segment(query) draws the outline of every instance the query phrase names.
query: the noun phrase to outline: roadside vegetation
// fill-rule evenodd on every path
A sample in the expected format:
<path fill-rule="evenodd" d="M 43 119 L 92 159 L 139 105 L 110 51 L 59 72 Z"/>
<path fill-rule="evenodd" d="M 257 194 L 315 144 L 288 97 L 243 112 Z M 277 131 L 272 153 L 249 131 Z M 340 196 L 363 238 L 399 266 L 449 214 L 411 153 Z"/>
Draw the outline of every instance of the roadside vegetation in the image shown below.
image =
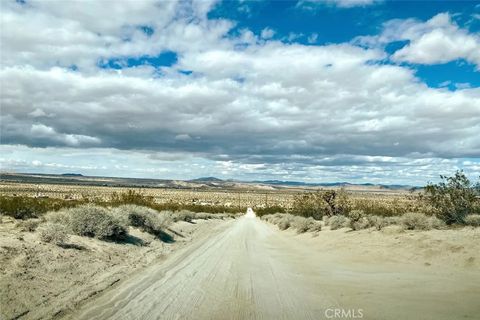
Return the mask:
<path fill-rule="evenodd" d="M 22 196 L 0 196 L 0 207 L 1 215 L 8 216 L 17 220 L 16 226 L 22 232 L 37 232 L 40 240 L 44 242 L 52 243 L 62 246 L 69 239 L 69 235 L 75 235 L 94 238 L 105 241 L 124 242 L 129 240 L 129 228 L 137 228 L 141 231 L 155 236 L 160 240 L 169 242 L 173 240 L 169 227 L 175 222 L 184 221 L 192 223 L 194 220 L 223 219 L 236 216 L 238 210 L 219 206 L 211 206 L 168 204 L 156 204 L 152 197 L 145 196 L 138 192 L 130 190 L 121 194 L 114 193 L 108 201 L 91 201 L 87 199 L 77 200 L 67 200 L 47 198 L 37 198 Z"/>
<path fill-rule="evenodd" d="M 348 228 L 352 230 L 359 230 L 373 228 L 380 230 L 392 226 L 402 230 L 420 230 L 443 229 L 450 227 L 470 225 L 476 227 L 480 226 L 480 182 L 474 185 L 461 170 L 451 177 L 441 176 L 441 182 L 437 184 L 428 184 L 422 193 L 410 196 L 404 200 L 395 199 L 390 202 L 384 202 L 373 199 L 360 199 L 351 197 L 343 190 L 338 191 L 330 190 L 307 193 L 296 196 L 291 210 L 273 213 L 268 208 L 256 213 L 265 220 L 276 225 L 282 230 L 295 229 L 299 232 L 308 231 L 308 227 L 299 228 L 299 226 L 310 226 L 321 221 L 332 230 L 343 228 Z"/>

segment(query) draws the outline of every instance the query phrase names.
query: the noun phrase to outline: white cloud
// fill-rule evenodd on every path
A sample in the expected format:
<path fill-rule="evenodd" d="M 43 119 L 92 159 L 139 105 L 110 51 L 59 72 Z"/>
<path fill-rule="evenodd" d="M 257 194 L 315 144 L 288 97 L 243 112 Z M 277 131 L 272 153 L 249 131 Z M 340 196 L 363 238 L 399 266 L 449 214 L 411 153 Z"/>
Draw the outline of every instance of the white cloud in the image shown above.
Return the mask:
<path fill-rule="evenodd" d="M 275 35 L 275 31 L 273 29 L 269 28 L 264 28 L 261 32 L 261 38 L 266 39 L 270 39 Z"/>
<path fill-rule="evenodd" d="M 424 165 L 414 162 L 425 158 L 431 167 L 423 176 L 429 175 L 442 158 L 480 157 L 480 89 L 457 84 L 462 90 L 431 89 L 418 80 L 409 68 L 378 63 L 387 56 L 380 48 L 362 48 L 349 43 L 317 46 L 285 43 L 270 39 L 274 33 L 267 28 L 259 37 L 246 28 L 236 36 L 228 34 L 234 23 L 226 20 L 210 20 L 205 16 L 213 3 L 179 4 L 168 1 L 157 6 L 144 1 L 134 8 L 113 8 L 112 19 L 93 19 L 111 9 L 101 2 L 79 14 L 72 13 L 69 3 L 28 2 L 28 9 L 11 3 L 1 12 L 9 32 L 1 32 L 3 58 L 0 67 L 2 118 L 1 133 L 3 146 L 15 155 L 5 160 L 4 165 L 17 170 L 28 170 L 33 161 L 40 161 L 35 169 L 62 171 L 62 165 L 83 167 L 90 174 L 141 175 L 147 173 L 179 178 L 216 175 L 220 172 L 248 178 L 258 174 L 266 178 L 319 179 L 361 179 L 375 168 L 382 168 L 374 178 L 399 179 L 399 171 L 412 181 Z M 101 58 L 155 54 L 171 49 L 179 55 L 176 64 L 159 70 L 149 66 L 109 70 L 98 69 L 96 63 Z M 452 33 L 451 22 L 438 18 L 423 28 L 417 27 L 418 21 L 399 23 L 402 37 L 411 39 L 411 46 L 438 27 Z M 396 38 L 388 24 L 384 33 L 374 41 L 382 44 Z M 149 36 L 140 30 L 139 26 L 150 26 L 154 32 Z M 13 157 L 27 161 L 24 165 L 12 162 Z M 65 68 L 73 64 L 77 65 L 79 70 Z M 452 159 L 448 169 L 458 165 Z M 158 172 L 158 166 L 169 170 Z M 415 56 L 404 53 L 403 58 Z"/>
<path fill-rule="evenodd" d="M 30 132 L 33 140 L 44 139 L 50 140 L 54 143 L 60 143 L 69 146 L 82 146 L 95 145 L 101 142 L 98 138 L 85 135 L 71 134 L 62 134 L 58 133 L 51 127 L 41 124 L 32 124 Z"/>
<path fill-rule="evenodd" d="M 308 9 L 313 9 L 315 5 L 331 5 L 336 6 L 340 8 L 344 8 L 361 7 L 368 6 L 384 1 L 382 0 L 301 0 L 297 3 L 297 7 Z"/>
<path fill-rule="evenodd" d="M 475 33 L 471 33 L 467 30 L 461 28 L 452 20 L 452 16 L 448 13 L 441 13 L 424 22 L 418 21 L 413 19 L 401 20 L 393 20 L 386 23 L 382 34 L 378 36 L 368 37 L 360 37 L 359 41 L 366 44 L 373 45 L 405 40 L 410 42 L 405 46 L 398 50 L 392 55 L 392 59 L 399 62 L 405 61 L 406 62 L 424 64 L 440 64 L 459 59 L 464 59 L 480 68 L 480 36 Z"/>

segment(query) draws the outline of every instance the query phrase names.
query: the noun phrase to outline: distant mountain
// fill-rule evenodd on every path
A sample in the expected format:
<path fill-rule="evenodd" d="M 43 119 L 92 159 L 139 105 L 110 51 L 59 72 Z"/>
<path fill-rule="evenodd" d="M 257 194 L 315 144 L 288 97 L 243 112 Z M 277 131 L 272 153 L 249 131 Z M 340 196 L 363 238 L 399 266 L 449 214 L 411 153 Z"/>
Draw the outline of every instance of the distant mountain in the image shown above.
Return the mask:
<path fill-rule="evenodd" d="M 61 176 L 72 177 L 83 177 L 83 175 L 82 174 L 74 173 L 63 173 L 65 174 L 61 174 Z"/>
<path fill-rule="evenodd" d="M 290 186 L 321 187 L 347 187 L 351 186 L 352 187 L 356 186 L 371 187 L 377 187 L 387 189 L 409 189 L 413 186 L 405 185 L 390 185 L 382 184 L 364 183 L 354 184 L 356 183 L 342 182 L 318 183 L 313 183 L 294 181 L 269 180 L 268 180 L 263 181 L 252 181 L 252 183 L 265 184 L 269 185 L 282 186 Z"/>
<path fill-rule="evenodd" d="M 214 177 L 200 177 L 200 178 L 189 180 L 189 182 L 203 182 L 208 183 L 217 182 L 219 183 L 224 181 L 224 180 Z"/>
<path fill-rule="evenodd" d="M 2 172 L 0 175 L 0 181 L 12 181 L 30 183 L 56 183 L 82 185 L 88 185 L 124 187 L 161 188 L 190 189 L 196 188 L 233 189 L 247 189 L 251 188 L 260 190 L 290 188 L 308 188 L 315 187 L 319 188 L 323 187 L 327 188 L 344 187 L 348 189 L 360 189 L 377 190 L 381 189 L 394 190 L 403 190 L 418 189 L 418 187 L 394 184 L 394 185 L 367 183 L 359 184 L 344 182 L 312 183 L 307 182 L 274 180 L 254 181 L 224 180 L 214 177 L 202 177 L 188 181 L 180 180 L 155 179 L 139 178 L 101 177 L 86 176 L 76 173 L 66 173 L 58 175 L 53 174 L 23 173 L 12 173 Z"/>

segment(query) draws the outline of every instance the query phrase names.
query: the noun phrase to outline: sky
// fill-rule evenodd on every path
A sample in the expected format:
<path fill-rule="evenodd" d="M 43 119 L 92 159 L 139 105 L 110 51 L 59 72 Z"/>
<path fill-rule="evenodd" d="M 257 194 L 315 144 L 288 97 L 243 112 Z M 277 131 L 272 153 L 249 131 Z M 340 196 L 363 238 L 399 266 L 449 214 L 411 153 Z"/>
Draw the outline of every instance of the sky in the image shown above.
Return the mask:
<path fill-rule="evenodd" d="M 480 1 L 301 0 L 297 1 L 163 1 L 149 0 L 127 1 L 74 1 L 1 0 L 0 57 L 0 171 L 47 173 L 80 173 L 85 175 L 181 179 L 213 176 L 225 179 L 371 183 L 420 185 L 438 180 L 440 174 L 450 175 L 461 168 L 472 180 L 480 176 Z"/>

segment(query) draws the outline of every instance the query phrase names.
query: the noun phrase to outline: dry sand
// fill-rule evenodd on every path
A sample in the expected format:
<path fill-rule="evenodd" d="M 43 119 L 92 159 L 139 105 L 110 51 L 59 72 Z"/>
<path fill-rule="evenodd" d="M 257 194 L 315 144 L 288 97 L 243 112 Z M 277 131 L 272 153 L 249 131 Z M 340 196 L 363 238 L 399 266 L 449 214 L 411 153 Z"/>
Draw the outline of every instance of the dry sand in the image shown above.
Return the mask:
<path fill-rule="evenodd" d="M 174 224 L 170 233 L 176 238 L 174 243 L 166 243 L 136 229 L 131 229 L 131 243 L 127 244 L 112 243 L 84 237 L 72 236 L 68 242 L 71 247 L 65 248 L 40 242 L 36 233 L 20 232 L 13 219 L 3 217 L 3 221 L 0 225 L 0 319 L 46 319 L 59 317 L 70 309 L 76 308 L 79 303 L 86 299 L 94 299 L 102 291 L 120 284 L 127 278 L 153 264 L 160 264 L 168 255 L 192 242 L 214 235 L 228 226 L 228 221 L 216 220 L 198 220 L 195 224 L 180 222 Z"/>
<path fill-rule="evenodd" d="M 72 319 L 329 319 L 337 318 L 392 319 L 480 319 L 480 229 L 469 229 L 402 233 L 370 231 L 349 232 L 345 230 L 321 231 L 318 235 L 284 232 L 254 217 L 245 216 L 229 224 L 225 230 L 203 241 L 198 241 L 187 247 L 172 254 L 162 264 L 155 264 L 88 302 L 76 311 L 65 316 Z"/>
<path fill-rule="evenodd" d="M 369 319 L 480 319 L 480 228 L 418 232 L 397 232 L 391 228 L 383 232 L 368 230 L 353 232 L 346 230 L 324 230 L 316 234 L 297 234 L 292 231 L 280 231 L 275 227 L 260 220 L 250 213 L 238 220 L 218 221 L 201 221 L 196 224 L 180 223 L 174 226 L 177 242 L 166 244 L 137 231 L 131 233 L 149 244 L 145 246 L 109 243 L 81 237 L 72 237 L 71 242 L 79 248 L 64 249 L 38 241 L 35 234 L 18 232 L 11 222 L 0 224 L 0 303 L 3 319 L 29 319 L 52 318 L 85 319 Z"/>

